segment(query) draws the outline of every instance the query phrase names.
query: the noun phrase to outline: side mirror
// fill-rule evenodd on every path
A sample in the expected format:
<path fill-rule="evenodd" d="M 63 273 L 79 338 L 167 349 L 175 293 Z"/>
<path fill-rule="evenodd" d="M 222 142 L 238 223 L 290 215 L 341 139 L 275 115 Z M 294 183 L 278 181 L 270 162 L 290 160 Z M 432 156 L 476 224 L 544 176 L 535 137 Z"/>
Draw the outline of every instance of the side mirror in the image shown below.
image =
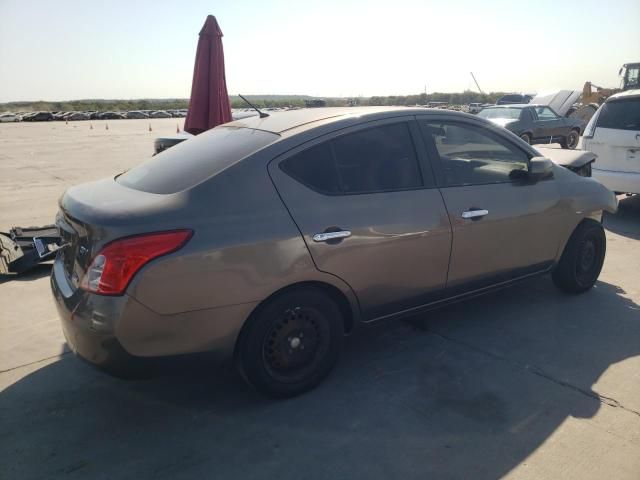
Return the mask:
<path fill-rule="evenodd" d="M 532 180 L 537 181 L 545 178 L 551 175 L 553 171 L 553 162 L 549 158 L 543 157 L 534 157 L 530 159 L 529 166 L 529 176 Z"/>

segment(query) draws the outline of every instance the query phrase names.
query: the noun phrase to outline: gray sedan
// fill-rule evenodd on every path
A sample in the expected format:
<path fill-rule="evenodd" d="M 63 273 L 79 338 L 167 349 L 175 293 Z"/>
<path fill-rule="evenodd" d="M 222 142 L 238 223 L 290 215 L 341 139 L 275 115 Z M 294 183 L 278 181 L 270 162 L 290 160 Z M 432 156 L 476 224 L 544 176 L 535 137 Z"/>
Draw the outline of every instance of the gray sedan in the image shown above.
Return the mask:
<path fill-rule="evenodd" d="M 52 271 L 51 284 L 67 341 L 76 354 L 117 374 L 126 374 L 142 358 L 210 351 L 233 361 L 249 384 L 272 396 L 292 396 L 313 388 L 328 374 L 338 359 L 344 336 L 379 320 L 409 316 L 505 286 L 535 275 L 550 274 L 560 290 L 574 294 L 588 291 L 598 278 L 605 256 L 605 238 L 601 222 L 603 211 L 616 211 L 616 197 L 595 181 L 558 166 L 511 133 L 475 116 L 442 110 L 379 108 L 329 108 L 279 112 L 265 118 L 253 117 L 223 125 L 181 143 L 121 175 L 68 189 L 61 198 L 57 223 L 64 241 Z"/>
<path fill-rule="evenodd" d="M 486 108 L 479 112 L 478 116 L 489 120 L 513 132 L 526 142 L 530 144 L 551 143 L 559 143 L 564 149 L 575 149 L 578 144 L 580 135 L 585 126 L 584 122 L 578 118 L 560 116 L 550 107 L 543 105 L 533 105 L 526 104 L 522 105 L 495 106 Z"/>

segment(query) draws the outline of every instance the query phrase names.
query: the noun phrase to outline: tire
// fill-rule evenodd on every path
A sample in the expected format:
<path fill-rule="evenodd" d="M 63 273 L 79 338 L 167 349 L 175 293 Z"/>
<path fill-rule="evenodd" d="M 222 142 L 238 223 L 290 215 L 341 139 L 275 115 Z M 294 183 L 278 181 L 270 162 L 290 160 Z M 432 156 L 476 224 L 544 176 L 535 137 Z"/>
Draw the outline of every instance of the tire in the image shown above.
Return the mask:
<path fill-rule="evenodd" d="M 597 280 L 603 266 L 606 250 L 606 238 L 602 225 L 594 220 L 584 220 L 574 231 L 566 245 L 560 260 L 552 275 L 553 281 L 558 288 L 566 293 L 575 294 L 582 293 L 592 288 Z"/>
<path fill-rule="evenodd" d="M 520 138 L 526 142 L 527 144 L 531 144 L 532 138 L 531 140 L 531 135 L 527 133 L 524 133 L 520 135 Z"/>
<path fill-rule="evenodd" d="M 560 144 L 563 149 L 574 149 L 577 147 L 579 140 L 579 132 L 576 130 L 571 130 L 568 136 L 563 139 Z"/>
<path fill-rule="evenodd" d="M 344 322 L 340 309 L 333 300 L 320 290 L 315 288 L 295 288 L 276 296 L 254 313 L 241 333 L 236 352 L 236 364 L 240 373 L 248 383 L 259 391 L 269 396 L 283 398 L 299 395 L 317 386 L 331 371 L 339 358 L 344 337 Z"/>

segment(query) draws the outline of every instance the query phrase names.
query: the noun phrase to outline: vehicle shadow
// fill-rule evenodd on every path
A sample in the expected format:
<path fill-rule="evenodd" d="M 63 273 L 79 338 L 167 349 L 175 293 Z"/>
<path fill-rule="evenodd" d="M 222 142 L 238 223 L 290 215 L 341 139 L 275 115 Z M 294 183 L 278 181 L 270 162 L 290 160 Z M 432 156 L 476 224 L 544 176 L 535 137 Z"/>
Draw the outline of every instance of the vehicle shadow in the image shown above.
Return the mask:
<path fill-rule="evenodd" d="M 0 284 L 1 284 L 13 281 L 14 282 L 26 282 L 36 280 L 50 275 L 53 263 L 51 262 L 46 263 L 38 264 L 28 271 L 24 273 L 20 274 L 0 274 Z"/>
<path fill-rule="evenodd" d="M 629 422 L 639 422 L 631 410 L 640 411 L 640 399 L 631 396 L 631 392 L 594 391 L 594 385 L 609 366 L 640 354 L 640 308 L 617 287 L 600 281 L 590 293 L 569 297 L 557 292 L 546 277 L 487 296 L 417 317 L 411 321 L 376 325 L 349 339 L 339 368 L 316 390 L 297 398 L 279 401 L 262 398 L 225 369 L 213 369 L 207 360 L 181 360 L 164 376 L 144 381 L 123 381 L 106 376 L 68 355 L 15 381 L 0 394 L 0 463 L 4 478 L 54 478 L 74 474 L 82 478 L 407 478 L 498 479 L 532 455 L 569 417 L 592 417 L 602 408 L 613 408 L 603 399 L 614 399 L 629 412 Z"/>
<path fill-rule="evenodd" d="M 604 224 L 605 228 L 619 235 L 629 237 L 635 239 L 640 239 L 640 195 L 635 195 L 631 197 L 623 197 L 619 199 L 618 210 L 616 214 L 605 213 Z"/>

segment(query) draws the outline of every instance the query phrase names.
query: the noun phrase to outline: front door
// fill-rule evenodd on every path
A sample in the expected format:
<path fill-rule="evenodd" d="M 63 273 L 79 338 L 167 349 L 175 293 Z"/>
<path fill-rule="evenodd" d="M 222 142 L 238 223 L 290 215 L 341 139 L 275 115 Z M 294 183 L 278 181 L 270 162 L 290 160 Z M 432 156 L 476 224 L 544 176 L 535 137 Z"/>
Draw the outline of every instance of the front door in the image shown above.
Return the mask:
<path fill-rule="evenodd" d="M 564 120 L 548 107 L 544 106 L 537 106 L 533 108 L 534 120 L 533 137 L 539 142 L 551 143 L 555 139 L 559 137 L 566 136 L 568 132 L 565 133 L 565 124 Z"/>
<path fill-rule="evenodd" d="M 402 122 L 397 119 L 373 122 L 334 133 L 308 143 L 269 164 L 269 173 L 300 231 L 318 269 L 336 275 L 349 284 L 358 298 L 364 320 L 371 320 L 412 308 L 439 298 L 445 285 L 451 244 L 451 230 L 442 198 L 435 185 L 429 165 L 423 165 L 424 149 L 414 120 L 410 118 Z"/>
<path fill-rule="evenodd" d="M 553 232 L 563 231 L 557 227 L 563 222 L 563 210 L 555 180 L 551 178 L 532 183 L 526 177 L 529 155 L 504 136 L 479 125 L 469 123 L 431 120 L 419 121 L 432 156 L 440 157 L 437 167 L 441 177 L 441 190 L 448 212 L 453 232 L 452 252 L 447 285 L 450 294 L 484 287 L 543 270 L 551 266 L 558 251 L 560 238 Z"/>

